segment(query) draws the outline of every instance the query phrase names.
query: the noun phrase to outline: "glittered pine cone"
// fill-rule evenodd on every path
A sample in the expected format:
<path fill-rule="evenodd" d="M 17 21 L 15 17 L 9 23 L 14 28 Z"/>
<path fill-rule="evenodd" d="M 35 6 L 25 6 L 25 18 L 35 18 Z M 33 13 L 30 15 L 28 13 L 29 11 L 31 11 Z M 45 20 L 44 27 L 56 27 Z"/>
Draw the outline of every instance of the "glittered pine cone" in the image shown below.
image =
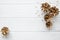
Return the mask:
<path fill-rule="evenodd" d="M 52 24 L 52 23 L 53 22 L 50 21 L 46 22 L 46 26 L 47 28 L 51 28 Z"/>
<path fill-rule="evenodd" d="M 53 17 L 53 15 L 51 14 L 46 14 L 44 17 L 44 19 L 46 22 L 51 20 Z"/>
<path fill-rule="evenodd" d="M 48 12 L 48 11 L 50 7 L 50 5 L 46 2 L 41 4 L 43 5 L 41 7 L 44 12 Z"/>
<path fill-rule="evenodd" d="M 50 7 L 49 9 L 49 13 L 50 13 L 55 16 L 59 14 L 59 9 L 54 6 L 55 7 Z"/>
<path fill-rule="evenodd" d="M 4 36 L 8 35 L 9 31 L 8 27 L 3 27 L 1 30 L 1 31 Z"/>

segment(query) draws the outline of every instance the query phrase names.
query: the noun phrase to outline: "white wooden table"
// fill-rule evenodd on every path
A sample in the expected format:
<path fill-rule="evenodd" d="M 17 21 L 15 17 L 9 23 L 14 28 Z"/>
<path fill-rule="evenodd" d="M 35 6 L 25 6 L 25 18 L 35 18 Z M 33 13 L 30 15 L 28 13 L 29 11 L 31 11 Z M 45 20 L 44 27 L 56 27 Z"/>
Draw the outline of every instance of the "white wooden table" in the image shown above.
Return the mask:
<path fill-rule="evenodd" d="M 46 2 L 51 3 L 49 4 L 57 6 L 60 10 L 59 6 L 60 7 L 59 3 L 60 1 L 58 0 L 59 1 L 55 0 L 0 0 L 0 29 L 5 26 L 9 27 L 10 31 L 10 33 L 8 37 L 9 38 L 4 38 L 1 36 L 1 32 L 0 35 L 0 40 L 60 40 L 60 23 L 59 25 L 60 21 L 60 17 L 59 19 L 60 15 L 60 13 L 54 20 L 52 30 L 49 31 L 46 27 L 43 19 L 43 13 L 41 11 L 41 7 L 40 9 L 41 3 Z"/>

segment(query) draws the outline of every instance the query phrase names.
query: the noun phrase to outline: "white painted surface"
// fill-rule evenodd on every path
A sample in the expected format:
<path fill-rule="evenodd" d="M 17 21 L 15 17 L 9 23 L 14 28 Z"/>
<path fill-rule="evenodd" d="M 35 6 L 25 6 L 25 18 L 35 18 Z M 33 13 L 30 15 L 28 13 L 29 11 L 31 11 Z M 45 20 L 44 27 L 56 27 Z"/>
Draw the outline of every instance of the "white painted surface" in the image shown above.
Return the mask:
<path fill-rule="evenodd" d="M 10 37 L 5 38 L 0 36 L 0 40 L 60 40 L 60 33 L 59 32 L 55 33 L 57 32 L 11 32 L 9 36 Z"/>
<path fill-rule="evenodd" d="M 3 26 L 8 26 L 10 30 L 10 35 L 8 36 L 8 38 L 4 38 L 2 36 L 0 36 L 0 40 L 60 40 L 60 32 L 57 32 L 57 31 L 60 31 L 60 24 L 59 23 L 60 23 L 60 19 L 59 19 L 60 14 L 55 19 L 53 24 L 53 27 L 52 30 L 50 30 L 50 33 L 49 30 L 47 30 L 47 28 L 45 27 L 45 24 L 43 19 L 43 13 L 41 12 L 40 6 L 41 6 L 41 3 L 46 2 L 50 3 L 51 5 L 56 5 L 60 9 L 59 7 L 60 7 L 60 5 L 58 4 L 60 1 L 59 0 L 58 1 L 57 0 L 0 0 L 0 28 L 2 28 Z M 0 35 L 2 35 L 0 34 Z M 42 15 L 41 14 L 42 14 Z M 43 31 L 44 31 L 44 32 Z M 48 32 L 47 31 L 48 31 Z"/>

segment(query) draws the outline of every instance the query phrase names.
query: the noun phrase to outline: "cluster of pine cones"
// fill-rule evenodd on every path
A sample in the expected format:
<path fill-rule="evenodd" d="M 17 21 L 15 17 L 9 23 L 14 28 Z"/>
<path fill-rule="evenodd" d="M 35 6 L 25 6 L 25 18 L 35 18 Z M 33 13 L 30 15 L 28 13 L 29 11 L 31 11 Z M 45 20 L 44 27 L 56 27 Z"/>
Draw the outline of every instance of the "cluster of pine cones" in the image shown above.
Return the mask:
<path fill-rule="evenodd" d="M 59 9 L 55 6 L 51 7 L 51 5 L 50 5 L 46 2 L 41 4 L 43 5 L 41 7 L 44 13 L 47 13 L 44 15 L 44 19 L 46 22 L 46 26 L 47 28 L 51 28 L 52 24 L 51 19 L 59 14 Z"/>

